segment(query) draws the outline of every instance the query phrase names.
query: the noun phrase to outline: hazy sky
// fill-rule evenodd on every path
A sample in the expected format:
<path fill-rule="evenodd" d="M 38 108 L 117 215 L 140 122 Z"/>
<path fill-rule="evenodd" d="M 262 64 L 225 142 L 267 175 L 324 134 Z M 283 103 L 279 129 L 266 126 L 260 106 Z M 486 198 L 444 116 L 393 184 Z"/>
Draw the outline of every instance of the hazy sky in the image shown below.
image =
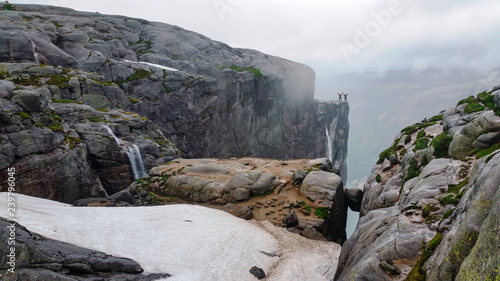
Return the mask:
<path fill-rule="evenodd" d="M 448 1 L 422 0 L 418 1 L 398 0 L 386 0 L 366 1 L 356 0 L 318 1 L 274 0 L 144 0 L 139 1 L 119 0 L 49 0 L 25 1 L 17 0 L 12 3 L 32 3 L 63 6 L 80 10 L 137 17 L 176 25 L 199 33 L 234 47 L 250 48 L 307 64 L 313 68 L 318 76 L 368 70 L 382 71 L 390 69 L 437 67 L 473 67 L 485 69 L 500 65 L 500 19 L 500 0 L 460 0 Z"/>

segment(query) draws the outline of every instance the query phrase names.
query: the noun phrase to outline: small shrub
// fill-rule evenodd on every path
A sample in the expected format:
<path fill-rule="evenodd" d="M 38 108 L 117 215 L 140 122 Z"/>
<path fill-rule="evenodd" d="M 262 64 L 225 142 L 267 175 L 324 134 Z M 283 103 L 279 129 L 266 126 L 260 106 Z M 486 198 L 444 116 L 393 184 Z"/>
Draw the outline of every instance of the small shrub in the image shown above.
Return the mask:
<path fill-rule="evenodd" d="M 329 215 L 329 209 L 326 207 L 317 207 L 315 211 L 316 216 L 319 218 L 324 219 L 328 219 Z"/>
<path fill-rule="evenodd" d="M 380 183 L 382 180 L 381 176 L 382 175 L 378 174 L 377 173 L 376 178 L 377 183 Z"/>
<path fill-rule="evenodd" d="M 4 3 L 6 4 L 3 4 L 2 10 L 10 11 L 14 11 L 16 10 L 14 6 L 13 5 L 9 3 Z"/>

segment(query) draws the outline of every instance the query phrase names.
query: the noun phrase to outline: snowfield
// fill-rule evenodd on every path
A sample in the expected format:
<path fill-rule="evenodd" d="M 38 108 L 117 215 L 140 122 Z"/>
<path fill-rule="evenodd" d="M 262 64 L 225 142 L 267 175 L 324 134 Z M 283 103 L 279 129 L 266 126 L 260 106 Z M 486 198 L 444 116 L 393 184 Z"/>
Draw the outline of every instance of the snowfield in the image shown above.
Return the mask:
<path fill-rule="evenodd" d="M 258 280 L 248 272 L 252 266 L 257 266 L 263 268 L 267 276 L 266 280 L 307 280 L 316 281 L 333 279 L 341 246 L 334 243 L 309 240 L 266 222 L 246 221 L 219 210 L 193 205 L 171 205 L 148 207 L 77 207 L 49 200 L 16 194 L 16 221 L 30 230 L 50 238 L 74 244 L 83 247 L 104 252 L 114 256 L 130 258 L 139 263 L 146 273 L 168 273 L 174 275 L 166 280 L 212 280 L 216 281 L 237 280 Z M 7 192 L 1 192 L 0 197 L 3 206 L 7 206 Z M 0 216 L 8 218 L 7 207 L 0 209 Z"/>
<path fill-rule="evenodd" d="M 147 62 L 139 61 L 139 62 L 127 60 L 123 60 L 123 61 L 131 63 L 138 63 L 147 65 L 155 67 L 162 69 L 163 69 L 176 72 L 180 70 L 173 68 L 157 64 Z"/>

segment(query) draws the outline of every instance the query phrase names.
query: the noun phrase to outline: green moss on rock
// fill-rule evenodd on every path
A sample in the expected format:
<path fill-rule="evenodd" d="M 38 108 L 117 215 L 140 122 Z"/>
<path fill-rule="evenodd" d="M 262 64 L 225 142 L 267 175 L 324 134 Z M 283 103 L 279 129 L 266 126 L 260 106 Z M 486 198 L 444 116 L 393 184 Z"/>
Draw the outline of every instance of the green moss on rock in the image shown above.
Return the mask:
<path fill-rule="evenodd" d="M 432 154 L 438 158 L 448 157 L 448 150 L 451 143 L 453 139 L 453 137 L 448 135 L 448 131 L 445 131 L 439 135 L 434 138 L 430 143 L 430 144 L 434 149 L 434 153 Z"/>

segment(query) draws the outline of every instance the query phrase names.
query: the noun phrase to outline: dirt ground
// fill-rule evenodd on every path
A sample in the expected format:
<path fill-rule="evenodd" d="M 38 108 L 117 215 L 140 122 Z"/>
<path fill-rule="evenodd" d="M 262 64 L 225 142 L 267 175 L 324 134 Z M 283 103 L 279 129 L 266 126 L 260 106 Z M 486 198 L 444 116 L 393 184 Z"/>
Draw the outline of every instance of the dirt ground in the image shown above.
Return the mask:
<path fill-rule="evenodd" d="M 257 158 L 232 158 L 230 159 L 177 159 L 162 167 L 166 170 L 170 170 L 181 174 L 201 177 L 216 182 L 227 182 L 232 177 L 240 173 L 255 170 L 275 174 L 282 184 L 280 187 L 276 188 L 272 194 L 261 196 L 253 197 L 248 200 L 236 203 L 237 206 L 249 206 L 252 208 L 253 218 L 258 221 L 268 221 L 277 226 L 284 226 L 283 219 L 288 212 L 293 209 L 299 218 L 300 223 L 311 225 L 324 221 L 315 215 L 316 207 L 324 207 L 321 200 L 313 202 L 300 193 L 300 186 L 297 186 L 292 183 L 292 175 L 295 170 L 301 169 L 306 170 L 315 169 L 312 165 L 318 163 L 318 160 L 301 159 L 295 160 L 280 160 Z M 228 168 L 229 173 L 223 174 L 205 174 L 185 172 L 187 167 L 192 167 L 200 164 L 215 164 L 215 165 Z M 202 204 L 185 201 L 177 198 L 161 197 L 168 204 L 177 204 L 182 203 L 202 205 L 208 207 L 223 210 L 224 205 L 208 204 Z M 312 209 L 309 215 L 302 212 L 302 211 L 307 205 Z"/>

